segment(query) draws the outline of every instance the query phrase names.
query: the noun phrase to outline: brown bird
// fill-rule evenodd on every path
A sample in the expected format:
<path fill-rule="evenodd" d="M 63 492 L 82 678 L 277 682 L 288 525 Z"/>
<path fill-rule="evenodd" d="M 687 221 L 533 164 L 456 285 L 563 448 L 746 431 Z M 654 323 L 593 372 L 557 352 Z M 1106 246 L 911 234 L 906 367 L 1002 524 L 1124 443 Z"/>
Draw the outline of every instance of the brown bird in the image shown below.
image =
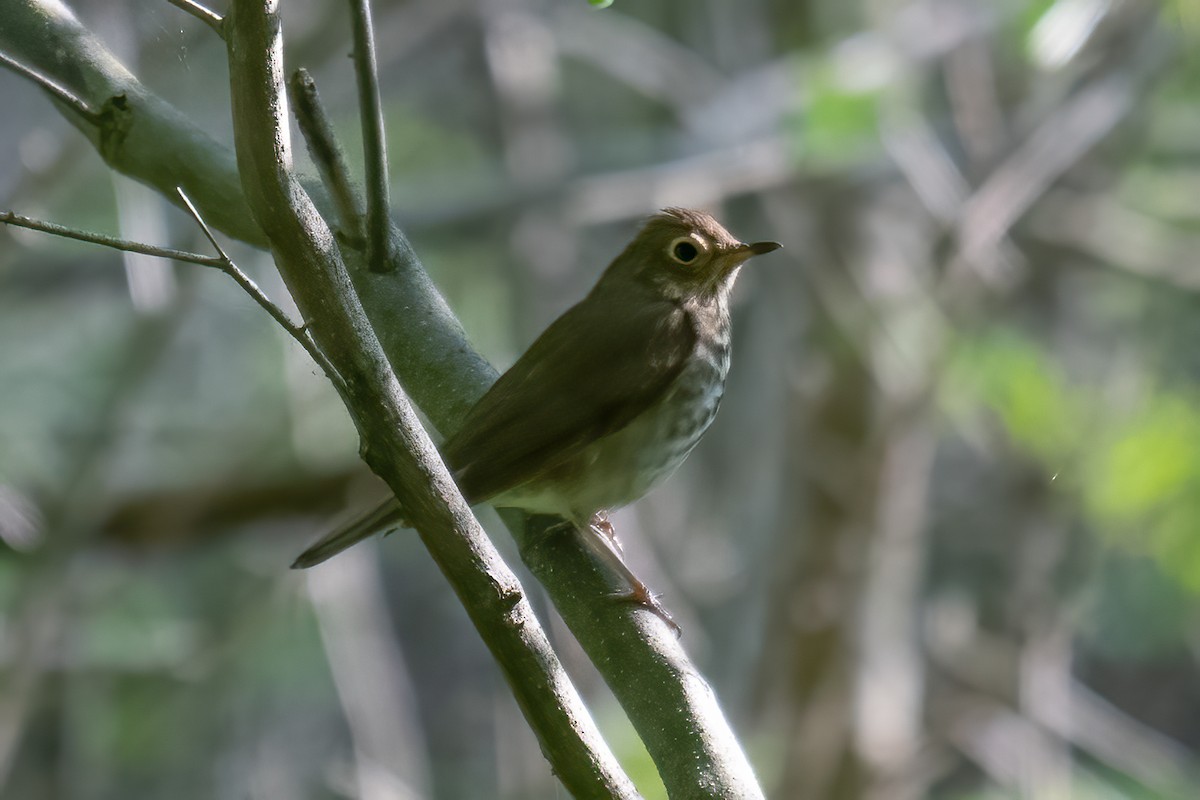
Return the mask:
<path fill-rule="evenodd" d="M 672 207 L 652 216 L 625 250 L 609 266 L 589 294 L 555 321 L 469 411 L 460 429 L 440 449 L 467 502 L 522 509 L 530 513 L 559 515 L 581 529 L 594 531 L 632 586 L 630 596 L 669 619 L 641 581 L 622 563 L 606 513 L 636 500 L 677 469 L 711 423 L 721 400 L 730 360 L 729 294 L 743 262 L 782 246 L 774 242 L 742 243 L 708 213 Z M 374 533 L 404 525 L 404 513 L 393 498 L 331 533 L 300 555 L 293 568 L 315 565 Z"/>

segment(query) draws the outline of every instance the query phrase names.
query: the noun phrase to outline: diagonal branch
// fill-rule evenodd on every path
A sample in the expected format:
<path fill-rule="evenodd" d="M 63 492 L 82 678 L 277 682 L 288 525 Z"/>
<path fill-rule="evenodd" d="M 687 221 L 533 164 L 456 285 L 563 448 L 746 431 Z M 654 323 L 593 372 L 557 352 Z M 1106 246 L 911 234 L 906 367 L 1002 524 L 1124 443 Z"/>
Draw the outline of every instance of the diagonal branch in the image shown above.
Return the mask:
<path fill-rule="evenodd" d="M 950 264 L 950 279 L 958 278 L 974 263 L 980 276 L 990 283 L 1003 283 L 1005 276 L 989 273 L 986 260 L 1017 222 L 1060 176 L 1109 133 L 1133 106 L 1136 97 L 1134 83 L 1124 75 L 1114 75 L 1097 80 L 1083 88 L 1040 124 L 1003 163 L 998 166 L 962 207 L 957 224 L 958 248 Z"/>
<path fill-rule="evenodd" d="M 505 675 L 548 760 L 569 791 L 577 797 L 633 798 L 638 795 L 606 746 L 556 656 L 515 575 L 508 569 L 472 514 L 391 369 L 364 312 L 330 230 L 292 175 L 283 75 L 281 30 L 273 0 L 240 0 L 234 3 L 226 23 L 236 152 L 243 185 L 251 209 L 269 239 L 279 270 L 323 350 L 336 362 L 345 378 L 347 407 L 360 434 L 363 458 L 388 484 L 408 511 L 420 537 L 459 597 Z"/>
<path fill-rule="evenodd" d="M 209 242 L 219 254 L 218 267 L 228 275 L 288 333 L 298 342 L 322 369 L 342 394 L 345 390 L 345 383 L 339 373 L 318 346 L 305 326 L 294 323 L 280 307 L 271 301 L 250 277 L 239 268 L 227 254 L 216 239 L 213 233 L 183 189 L 177 186 L 177 193 L 188 212 L 196 222 Z"/>
<path fill-rule="evenodd" d="M 173 5 L 200 20 L 214 30 L 219 37 L 224 38 L 223 17 L 195 0 L 167 0 Z"/>
<path fill-rule="evenodd" d="M 89 123 L 95 125 L 100 124 L 101 114 L 84 100 L 56 82 L 47 77 L 40 72 L 27 66 L 0 51 L 0 64 L 21 76 L 35 83 L 58 100 L 73 110 L 81 117 Z"/>

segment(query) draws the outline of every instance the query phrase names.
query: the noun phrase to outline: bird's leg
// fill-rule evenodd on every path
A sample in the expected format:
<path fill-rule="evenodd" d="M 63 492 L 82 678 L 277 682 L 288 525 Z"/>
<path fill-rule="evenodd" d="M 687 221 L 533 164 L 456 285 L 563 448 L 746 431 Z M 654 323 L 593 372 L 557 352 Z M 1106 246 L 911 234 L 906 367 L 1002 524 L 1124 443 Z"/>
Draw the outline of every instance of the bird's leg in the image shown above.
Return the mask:
<path fill-rule="evenodd" d="M 590 536 L 585 536 L 585 540 L 592 543 L 592 549 L 624 578 L 630 587 L 628 591 L 615 593 L 611 596 L 617 600 L 635 603 L 649 610 L 665 622 L 675 633 L 677 637 L 681 635 L 681 628 L 660 601 L 658 596 L 635 574 L 625 561 L 612 527 L 607 518 L 607 513 L 602 516 L 598 514 L 585 527 Z"/>
<path fill-rule="evenodd" d="M 615 529 L 609 519 L 607 510 L 596 511 L 588 525 L 599 534 L 605 536 L 617 552 L 623 556 L 623 549 L 616 535 Z"/>
<path fill-rule="evenodd" d="M 610 597 L 619 601 L 636 603 L 650 611 L 661 619 L 679 636 L 681 632 L 680 627 L 648 586 L 636 576 L 625 562 L 607 515 L 592 518 L 586 523 L 580 522 L 579 518 L 562 520 L 545 528 L 538 540 L 539 543 L 552 536 L 570 530 L 580 530 L 583 541 L 591 551 L 608 564 L 629 584 L 629 590 L 613 593 Z"/>

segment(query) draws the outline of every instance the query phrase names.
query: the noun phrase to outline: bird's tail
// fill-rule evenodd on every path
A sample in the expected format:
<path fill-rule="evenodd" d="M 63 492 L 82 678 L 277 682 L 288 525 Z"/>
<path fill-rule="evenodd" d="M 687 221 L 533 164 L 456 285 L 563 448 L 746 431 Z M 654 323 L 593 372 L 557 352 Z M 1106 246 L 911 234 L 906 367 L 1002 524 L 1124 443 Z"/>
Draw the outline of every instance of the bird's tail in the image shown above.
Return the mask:
<path fill-rule="evenodd" d="M 351 546 L 374 534 L 404 525 L 404 518 L 396 499 L 390 497 L 380 504 L 328 533 L 298 556 L 290 567 L 294 569 L 308 568 L 323 562 Z"/>

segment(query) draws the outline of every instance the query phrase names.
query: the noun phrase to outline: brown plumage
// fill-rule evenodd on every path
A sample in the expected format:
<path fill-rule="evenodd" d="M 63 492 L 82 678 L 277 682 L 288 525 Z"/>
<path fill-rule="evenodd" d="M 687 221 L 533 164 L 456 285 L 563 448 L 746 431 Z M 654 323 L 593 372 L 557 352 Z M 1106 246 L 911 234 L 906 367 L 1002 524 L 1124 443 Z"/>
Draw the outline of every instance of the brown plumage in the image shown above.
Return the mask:
<path fill-rule="evenodd" d="M 775 242 L 741 243 L 705 212 L 673 208 L 653 215 L 584 299 L 556 320 L 470 410 L 457 433 L 445 442 L 441 451 L 467 501 L 562 516 L 583 527 L 597 514 L 633 502 L 678 467 L 711 422 L 719 405 L 729 361 L 728 293 L 743 261 L 779 247 Z M 310 567 L 377 531 L 403 524 L 403 513 L 393 499 L 330 534 L 302 554 L 293 566 Z"/>

